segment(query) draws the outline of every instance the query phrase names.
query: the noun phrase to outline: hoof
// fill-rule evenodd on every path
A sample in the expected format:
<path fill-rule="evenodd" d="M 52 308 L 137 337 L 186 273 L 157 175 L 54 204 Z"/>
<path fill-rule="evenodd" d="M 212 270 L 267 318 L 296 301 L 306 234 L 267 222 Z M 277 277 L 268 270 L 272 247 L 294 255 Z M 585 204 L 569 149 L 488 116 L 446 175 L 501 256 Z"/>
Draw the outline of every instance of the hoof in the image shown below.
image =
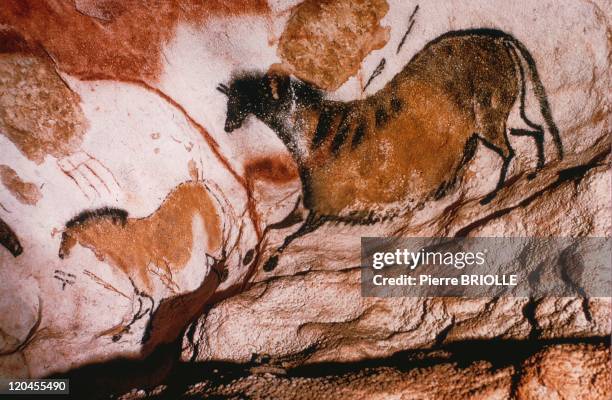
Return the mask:
<path fill-rule="evenodd" d="M 434 195 L 434 200 L 438 200 L 445 196 L 445 192 L 446 194 L 447 185 L 448 184 L 444 183 L 439 186 Z"/>
<path fill-rule="evenodd" d="M 483 198 L 480 202 L 481 205 L 485 205 L 489 203 L 495 198 L 497 193 L 493 192 Z"/>
<path fill-rule="evenodd" d="M 267 260 L 263 267 L 263 270 L 267 272 L 269 272 L 275 269 L 278 263 L 278 255 L 274 255 Z"/>
<path fill-rule="evenodd" d="M 146 329 L 143 335 L 141 340 L 141 344 L 146 344 L 149 340 L 151 336 L 150 331 L 150 329 Z"/>

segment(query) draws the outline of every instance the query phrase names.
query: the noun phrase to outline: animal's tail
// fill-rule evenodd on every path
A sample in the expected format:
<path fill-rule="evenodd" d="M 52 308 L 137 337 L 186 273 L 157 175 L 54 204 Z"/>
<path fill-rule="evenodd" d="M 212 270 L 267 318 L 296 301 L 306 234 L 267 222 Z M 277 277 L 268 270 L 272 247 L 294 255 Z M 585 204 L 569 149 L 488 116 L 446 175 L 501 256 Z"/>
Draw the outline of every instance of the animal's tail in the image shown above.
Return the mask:
<path fill-rule="evenodd" d="M 505 39 L 511 50 L 518 53 L 528 66 L 529 77 L 533 85 L 534 93 L 538 101 L 540 107 L 540 111 L 542 115 L 555 144 L 559 158 L 562 159 L 564 155 L 563 145 L 561 139 L 558 129 L 553 119 L 545 90 L 538 73 L 535 61 L 527 48 L 517 39 L 507 34 Z M 522 85 L 521 102 L 521 116 L 528 125 L 535 129 L 540 130 L 540 126 L 530 121 L 525 114 L 524 110 L 525 90 L 525 78 L 522 65 L 520 58 L 516 60 L 519 64 L 518 67 L 521 72 Z"/>

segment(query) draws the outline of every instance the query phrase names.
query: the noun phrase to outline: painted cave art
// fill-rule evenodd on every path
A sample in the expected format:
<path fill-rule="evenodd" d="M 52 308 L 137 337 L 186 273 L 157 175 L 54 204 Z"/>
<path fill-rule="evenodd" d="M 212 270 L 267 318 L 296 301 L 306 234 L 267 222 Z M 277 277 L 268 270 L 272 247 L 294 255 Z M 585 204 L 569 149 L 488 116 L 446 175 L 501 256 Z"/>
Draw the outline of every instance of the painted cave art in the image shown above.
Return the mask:
<path fill-rule="evenodd" d="M 221 246 L 222 231 L 220 218 L 211 195 L 202 183 L 190 181 L 177 186 L 154 213 L 144 218 L 130 218 L 125 210 L 110 208 L 105 208 L 84 211 L 66 223 L 62 236 L 58 256 L 63 259 L 70 255 L 70 250 L 78 243 L 94 252 L 99 259 L 108 261 L 126 274 L 140 291 L 150 294 L 151 286 L 152 267 L 159 269 L 163 272 L 156 274 L 171 290 L 176 283 L 172 280 L 173 271 L 180 270 L 190 259 L 194 241 L 193 232 L 193 217 L 198 216 L 202 221 L 207 237 L 206 247 L 211 252 L 217 252 Z"/>
<path fill-rule="evenodd" d="M 15 257 L 17 257 L 22 254 L 23 248 L 17 236 L 8 224 L 1 219 L 0 220 L 0 243 L 4 247 Z"/>
<path fill-rule="evenodd" d="M 479 143 L 498 154 L 503 162 L 495 188 L 482 200 L 482 205 L 490 202 L 504 185 L 509 165 L 515 154 L 507 134 L 533 137 L 537 151 L 537 165 L 532 177 L 545 165 L 544 144 L 545 128 L 554 142 L 559 158 L 563 158 L 563 148 L 534 59 L 525 46 L 511 35 L 498 30 L 479 29 L 449 32 L 428 43 L 385 87 L 365 99 L 346 102 L 326 100 L 323 91 L 282 73 L 248 74 L 234 78 L 228 87 L 222 83 L 218 88 L 227 98 L 226 132 L 231 132 L 240 127 L 249 114 L 253 114 L 272 129 L 284 143 L 298 165 L 304 193 L 303 204 L 310 213 L 296 232 L 288 236 L 264 266 L 267 271 L 276 267 L 278 257 L 293 240 L 316 229 L 326 221 L 366 224 L 384 220 L 399 214 L 401 207 L 430 198 L 439 199 L 449 192 L 461 178 Z M 525 105 L 528 80 L 533 89 L 545 127 L 533 122 L 527 115 Z M 519 106 L 521 118 L 529 129 L 506 129 L 509 113 L 516 102 Z"/>

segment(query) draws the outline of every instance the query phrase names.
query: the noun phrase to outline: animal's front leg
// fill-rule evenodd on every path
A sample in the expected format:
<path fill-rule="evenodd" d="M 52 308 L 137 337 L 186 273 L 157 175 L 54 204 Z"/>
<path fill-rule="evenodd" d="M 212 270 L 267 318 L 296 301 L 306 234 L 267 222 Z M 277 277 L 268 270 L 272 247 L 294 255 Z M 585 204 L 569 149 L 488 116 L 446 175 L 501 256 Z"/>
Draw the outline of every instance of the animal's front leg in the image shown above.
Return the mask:
<path fill-rule="evenodd" d="M 537 173 L 543 168 L 545 163 L 544 144 L 544 131 L 540 130 L 511 129 L 510 134 L 514 136 L 529 136 L 533 138 L 535 142 L 537 150 L 537 161 L 536 170 L 528 175 L 528 179 L 534 179 Z"/>
<path fill-rule="evenodd" d="M 510 164 L 510 163 L 515 155 L 515 153 L 509 142 L 507 136 L 504 136 L 505 140 L 505 144 L 503 147 L 499 147 L 479 135 L 479 138 L 485 146 L 498 154 L 503 160 L 498 181 L 495 189 L 483 198 L 480 202 L 481 205 L 485 205 L 491 202 L 495 198 L 497 194 L 503 187 L 505 183 L 506 177 Z"/>
<path fill-rule="evenodd" d="M 503 161 L 499 177 L 498 182 L 494 190 L 484 197 L 480 202 L 481 205 L 485 205 L 489 203 L 496 197 L 497 193 L 501 190 L 504 185 L 506 178 L 507 172 L 511 161 L 514 155 L 513 153 L 509 153 L 511 154 L 506 156 L 501 155 Z"/>
<path fill-rule="evenodd" d="M 275 254 L 268 259 L 264 265 L 263 269 L 267 272 L 271 271 L 278 265 L 278 257 L 291 242 L 300 237 L 312 232 L 324 224 L 325 218 L 317 215 L 314 211 L 310 210 L 306 219 L 299 229 L 285 238 L 283 244 L 276 250 Z"/>

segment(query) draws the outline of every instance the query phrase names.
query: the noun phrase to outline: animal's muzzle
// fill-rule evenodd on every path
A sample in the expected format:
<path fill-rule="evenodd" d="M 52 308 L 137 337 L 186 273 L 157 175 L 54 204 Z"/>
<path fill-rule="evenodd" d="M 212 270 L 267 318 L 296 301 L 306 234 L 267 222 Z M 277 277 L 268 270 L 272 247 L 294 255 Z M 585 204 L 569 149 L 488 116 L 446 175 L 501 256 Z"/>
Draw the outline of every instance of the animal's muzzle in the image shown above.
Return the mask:
<path fill-rule="evenodd" d="M 228 120 L 226 120 L 224 130 L 226 131 L 224 132 L 230 133 L 234 131 L 235 129 L 239 128 L 241 124 L 234 121 Z"/>

